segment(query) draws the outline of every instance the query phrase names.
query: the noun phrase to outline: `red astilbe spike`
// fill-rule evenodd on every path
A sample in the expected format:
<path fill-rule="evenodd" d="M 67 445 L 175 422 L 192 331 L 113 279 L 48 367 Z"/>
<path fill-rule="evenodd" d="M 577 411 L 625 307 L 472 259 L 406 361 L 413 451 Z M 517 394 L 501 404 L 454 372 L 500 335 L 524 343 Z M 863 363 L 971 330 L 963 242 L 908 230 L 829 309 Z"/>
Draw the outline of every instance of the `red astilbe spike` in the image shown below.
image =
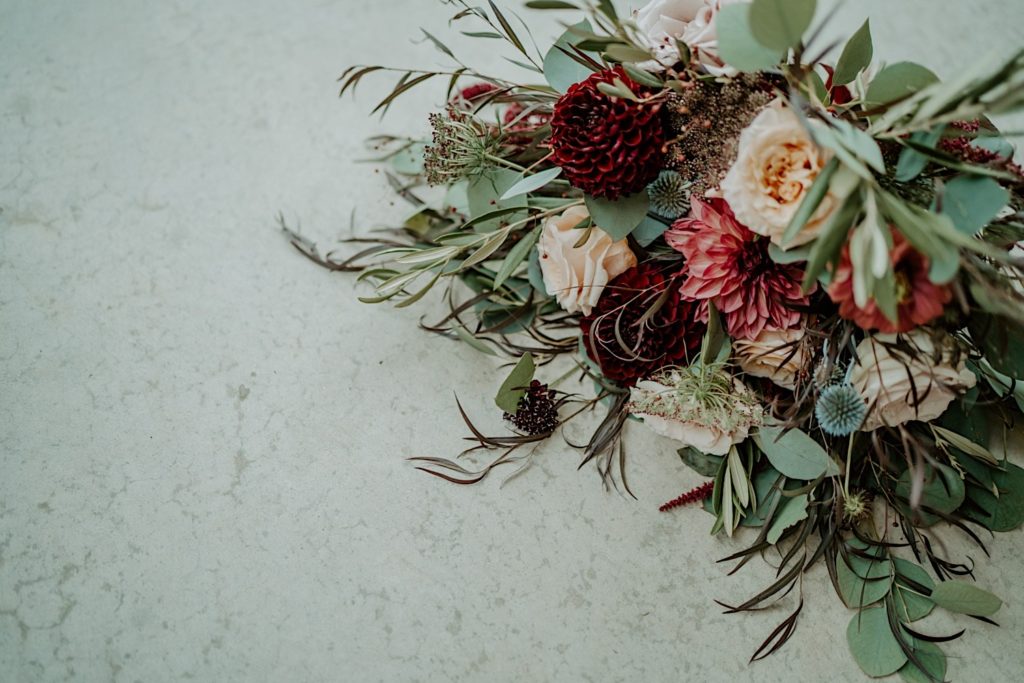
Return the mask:
<path fill-rule="evenodd" d="M 684 493 L 678 497 L 660 506 L 659 511 L 666 512 L 678 507 L 694 503 L 702 502 L 706 499 L 711 496 L 714 488 L 714 481 L 709 481 Z"/>

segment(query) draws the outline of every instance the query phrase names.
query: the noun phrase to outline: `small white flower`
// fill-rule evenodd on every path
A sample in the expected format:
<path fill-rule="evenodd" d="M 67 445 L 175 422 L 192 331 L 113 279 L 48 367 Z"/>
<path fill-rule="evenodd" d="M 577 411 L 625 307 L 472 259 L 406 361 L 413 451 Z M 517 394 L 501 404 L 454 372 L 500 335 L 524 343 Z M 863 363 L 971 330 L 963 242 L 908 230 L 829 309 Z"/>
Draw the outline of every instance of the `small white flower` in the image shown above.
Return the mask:
<path fill-rule="evenodd" d="M 718 43 L 715 22 L 719 10 L 724 6 L 737 3 L 743 0 L 651 0 L 646 6 L 634 12 L 634 17 L 639 33 L 638 38 L 654 55 L 656 59 L 636 65 L 649 71 L 660 71 L 681 60 L 677 40 L 689 46 L 695 60 L 711 74 L 717 76 L 735 76 L 738 72 L 724 63 L 718 54 Z"/>
<path fill-rule="evenodd" d="M 741 382 L 721 370 L 707 370 L 707 374 L 701 376 L 699 370 L 689 368 L 664 372 L 652 379 L 639 382 L 632 390 L 627 409 L 634 415 L 643 419 L 645 425 L 656 433 L 708 454 L 727 455 L 732 445 L 745 441 L 751 427 L 760 425 L 763 421 L 763 411 L 753 393 Z"/>
<path fill-rule="evenodd" d="M 538 243 L 539 261 L 547 293 L 555 297 L 561 307 L 570 313 L 590 314 L 608 282 L 635 265 L 637 261 L 626 240 L 614 242 L 610 236 L 598 227 L 594 226 L 587 241 L 579 247 L 574 246 L 585 233 L 583 229 L 573 229 L 590 216 L 586 208 L 578 206 L 567 209 L 562 215 L 549 217 L 545 222 Z"/>

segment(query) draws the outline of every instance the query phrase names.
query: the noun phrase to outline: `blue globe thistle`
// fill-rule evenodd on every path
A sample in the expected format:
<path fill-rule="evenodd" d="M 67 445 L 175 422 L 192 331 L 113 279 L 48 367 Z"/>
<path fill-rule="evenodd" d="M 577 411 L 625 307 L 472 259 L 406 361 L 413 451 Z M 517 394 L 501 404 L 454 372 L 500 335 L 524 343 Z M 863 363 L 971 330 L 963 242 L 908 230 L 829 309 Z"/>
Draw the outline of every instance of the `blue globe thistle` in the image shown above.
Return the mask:
<path fill-rule="evenodd" d="M 856 388 L 846 383 L 827 386 L 820 394 L 815 409 L 815 414 L 822 429 L 831 436 L 843 436 L 851 434 L 860 427 L 867 413 L 867 404 Z"/>
<path fill-rule="evenodd" d="M 647 187 L 650 202 L 650 207 L 652 211 L 662 217 L 674 220 L 686 214 L 690 208 L 690 182 L 685 181 L 679 173 L 669 170 L 661 172 L 657 178 Z"/>

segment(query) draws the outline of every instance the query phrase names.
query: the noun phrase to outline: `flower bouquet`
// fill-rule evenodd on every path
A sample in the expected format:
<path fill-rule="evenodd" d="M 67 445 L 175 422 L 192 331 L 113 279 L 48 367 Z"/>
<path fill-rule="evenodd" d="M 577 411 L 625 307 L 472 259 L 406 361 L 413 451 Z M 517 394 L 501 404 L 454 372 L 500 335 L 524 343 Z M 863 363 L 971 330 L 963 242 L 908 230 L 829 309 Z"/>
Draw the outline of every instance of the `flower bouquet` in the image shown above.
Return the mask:
<path fill-rule="evenodd" d="M 476 459 L 412 458 L 418 468 L 454 483 L 476 483 L 506 465 L 517 475 L 536 458 L 534 447 L 580 416 L 598 412 L 593 433 L 579 448 L 607 484 L 630 495 L 622 444 L 625 425 L 636 422 L 672 440 L 683 462 L 708 480 L 663 506 L 701 505 L 712 517 L 711 533 L 743 534 L 750 544 L 728 558 L 740 564 L 771 550 L 781 559 L 776 582 L 727 612 L 762 609 L 798 588 L 799 606 L 753 652 L 752 661 L 773 653 L 793 635 L 803 602 L 801 575 L 821 564 L 851 615 L 846 635 L 853 658 L 868 676 L 941 681 L 948 672 L 941 644 L 964 633 L 936 634 L 917 623 L 937 607 L 992 624 L 1002 601 L 971 582 L 972 567 L 944 553 L 941 533 L 960 534 L 979 546 L 1024 522 L 1024 469 L 1010 462 L 1024 399 L 1024 236 L 1024 173 L 990 118 L 1024 106 L 1024 52 L 978 62 L 946 82 L 918 63 L 873 64 L 870 25 L 861 25 L 830 63 L 814 0 L 655 0 L 629 15 L 619 14 L 609 0 L 537 0 L 527 7 L 578 13 L 552 47 L 538 50 L 527 23 L 510 10 L 449 0 L 466 35 L 506 46 L 524 75 L 523 83 L 481 73 L 432 34 L 422 32 L 454 65 L 438 70 L 354 66 L 341 77 L 343 95 L 371 73 L 397 73 L 399 81 L 373 111 L 386 111 L 402 94 L 429 82 L 447 84 L 446 107 L 430 115 L 433 140 L 387 136 L 373 139 L 396 192 L 414 207 L 403 227 L 364 238 L 358 252 L 327 251 L 289 230 L 294 246 L 332 271 L 357 271 L 374 289 L 364 300 L 410 306 L 440 286 L 448 313 L 425 329 L 514 362 L 495 395 L 509 431 L 487 436 L 460 404 Z"/>

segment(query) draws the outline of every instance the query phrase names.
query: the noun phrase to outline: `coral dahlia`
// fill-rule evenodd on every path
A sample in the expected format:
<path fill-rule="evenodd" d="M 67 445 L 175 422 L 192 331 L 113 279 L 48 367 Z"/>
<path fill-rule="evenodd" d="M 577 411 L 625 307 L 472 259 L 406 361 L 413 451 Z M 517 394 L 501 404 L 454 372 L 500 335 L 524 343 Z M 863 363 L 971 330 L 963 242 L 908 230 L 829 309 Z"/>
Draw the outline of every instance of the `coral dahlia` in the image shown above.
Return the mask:
<path fill-rule="evenodd" d="M 690 215 L 675 222 L 665 234 L 666 242 L 686 257 L 683 273 L 687 276 L 681 290 L 684 298 L 697 301 L 711 301 L 723 315 L 730 335 L 742 339 L 755 339 L 764 329 L 783 330 L 799 327 L 801 316 L 798 308 L 808 305 L 808 298 L 800 291 L 804 271 L 797 265 L 775 263 L 768 254 L 769 240 L 756 234 L 738 222 L 728 204 L 722 199 L 701 200 L 694 198 Z"/>
<path fill-rule="evenodd" d="M 887 318 L 873 299 L 868 300 L 864 306 L 858 306 L 855 300 L 853 271 L 849 245 L 844 248 L 840 262 L 828 291 L 830 297 L 839 307 L 840 316 L 853 322 L 862 329 L 879 331 L 883 333 L 905 333 L 942 315 L 944 308 L 952 299 L 951 287 L 937 285 L 931 282 L 928 277 L 930 263 L 928 257 L 918 251 L 895 229 L 890 257 L 896 282 L 897 319 L 895 323 Z"/>
<path fill-rule="evenodd" d="M 618 80 L 640 98 L 651 94 L 649 90 L 631 80 L 621 66 L 595 73 L 585 80 L 570 87 L 567 93 L 556 103 L 551 121 L 551 143 L 554 163 L 562 168 L 565 178 L 575 187 L 592 196 L 612 200 L 641 191 L 657 176 L 662 167 L 666 130 L 661 101 L 636 101 L 604 94 L 598 87 L 601 83 L 611 85 Z"/>
<path fill-rule="evenodd" d="M 606 377 L 628 387 L 667 366 L 688 364 L 697 355 L 707 325 L 698 320 L 699 306 L 682 298 L 679 286 L 681 279 L 675 263 L 643 262 L 618 276 L 607 286 L 592 313 L 581 320 L 583 344 L 587 353 L 599 366 Z"/>

